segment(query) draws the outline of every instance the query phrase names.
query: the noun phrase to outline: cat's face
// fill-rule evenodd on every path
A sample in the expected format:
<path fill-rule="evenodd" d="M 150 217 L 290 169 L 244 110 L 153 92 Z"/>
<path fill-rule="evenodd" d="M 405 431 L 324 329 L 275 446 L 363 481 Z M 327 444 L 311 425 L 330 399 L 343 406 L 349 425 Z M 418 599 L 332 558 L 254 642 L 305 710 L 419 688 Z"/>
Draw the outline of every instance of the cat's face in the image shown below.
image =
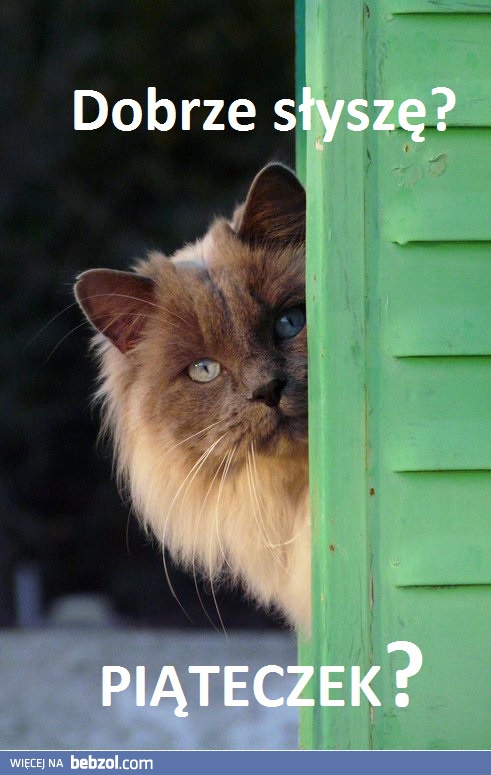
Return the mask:
<path fill-rule="evenodd" d="M 210 456 L 222 455 L 225 449 L 237 447 L 236 459 L 253 443 L 258 451 L 288 452 L 292 444 L 305 443 L 307 431 L 307 365 L 305 317 L 304 261 L 303 250 L 252 248 L 241 243 L 224 222 L 214 225 L 205 243 L 186 250 L 186 258 L 176 261 L 172 272 L 157 272 L 157 286 L 154 299 L 157 305 L 155 321 L 147 328 L 145 352 L 148 410 L 156 420 L 171 429 L 176 442 L 189 437 L 187 448 L 201 454 L 217 442 Z"/>
<path fill-rule="evenodd" d="M 254 181 L 245 205 L 237 211 L 232 224 L 218 219 L 203 240 L 178 252 L 170 259 L 155 253 L 139 265 L 136 274 L 99 270 L 86 271 L 77 282 L 76 295 L 89 320 L 121 353 L 127 363 L 128 379 L 138 395 L 146 420 L 196 460 L 207 454 L 211 463 L 234 449 L 234 464 L 239 463 L 250 449 L 268 454 L 292 456 L 307 444 L 307 351 L 305 317 L 305 199 L 303 189 L 291 172 L 278 165 L 269 165 Z"/>

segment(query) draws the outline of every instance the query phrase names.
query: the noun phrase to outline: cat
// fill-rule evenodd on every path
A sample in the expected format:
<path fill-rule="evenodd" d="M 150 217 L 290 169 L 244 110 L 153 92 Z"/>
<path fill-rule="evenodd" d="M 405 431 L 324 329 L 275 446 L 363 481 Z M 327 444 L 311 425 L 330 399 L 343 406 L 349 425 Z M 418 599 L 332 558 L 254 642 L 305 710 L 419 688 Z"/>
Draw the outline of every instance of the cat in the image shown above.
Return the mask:
<path fill-rule="evenodd" d="M 101 365 L 98 395 L 103 405 L 104 426 L 113 436 L 118 473 L 130 492 L 135 511 L 177 562 L 210 578 L 212 585 L 225 577 L 242 583 L 248 594 L 263 606 L 280 612 L 289 624 L 308 634 L 310 626 L 310 525 L 308 481 L 307 406 L 307 346 L 305 316 L 305 190 L 289 168 L 277 163 L 265 166 L 253 180 L 244 203 L 235 209 L 231 222 L 218 217 L 203 238 L 168 257 L 159 252 L 152 252 L 129 272 L 101 269 L 88 270 L 78 277 L 74 292 L 80 307 L 97 332 L 93 343 Z"/>

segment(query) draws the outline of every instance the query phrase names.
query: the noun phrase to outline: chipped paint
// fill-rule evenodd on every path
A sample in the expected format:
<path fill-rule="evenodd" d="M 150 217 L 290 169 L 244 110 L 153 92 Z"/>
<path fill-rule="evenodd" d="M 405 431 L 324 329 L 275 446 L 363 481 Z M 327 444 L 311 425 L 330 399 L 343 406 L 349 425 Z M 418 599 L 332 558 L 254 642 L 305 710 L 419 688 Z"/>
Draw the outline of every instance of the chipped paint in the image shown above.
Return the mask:
<path fill-rule="evenodd" d="M 448 157 L 446 153 L 441 153 L 435 157 L 428 160 L 428 170 L 430 174 L 436 177 L 440 176 L 445 172 L 448 162 Z"/>
<path fill-rule="evenodd" d="M 415 185 L 424 175 L 423 165 L 414 163 L 409 165 L 397 167 L 392 170 L 392 172 L 397 179 L 398 185 L 403 188 L 409 188 Z"/>
<path fill-rule="evenodd" d="M 448 162 L 448 154 L 442 153 L 417 163 L 399 166 L 392 169 L 392 173 L 397 179 L 398 185 L 402 188 L 409 188 L 414 186 L 419 181 L 428 175 L 434 177 L 438 177 L 444 174 L 447 168 Z M 410 147 L 406 144 L 403 148 L 403 152 L 407 153 Z"/>

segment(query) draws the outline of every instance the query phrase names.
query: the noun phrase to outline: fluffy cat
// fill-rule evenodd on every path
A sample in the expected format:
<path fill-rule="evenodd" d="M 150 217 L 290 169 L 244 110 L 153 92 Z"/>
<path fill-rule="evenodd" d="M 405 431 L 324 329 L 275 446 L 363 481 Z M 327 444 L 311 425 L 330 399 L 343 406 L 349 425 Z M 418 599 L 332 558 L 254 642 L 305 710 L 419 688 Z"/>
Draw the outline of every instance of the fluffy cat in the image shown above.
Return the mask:
<path fill-rule="evenodd" d="M 118 472 L 129 489 L 136 512 L 177 561 L 215 581 L 224 577 L 242 581 L 248 593 L 264 606 L 278 609 L 290 623 L 307 633 L 310 625 L 310 536 L 307 429 L 307 352 L 305 318 L 305 191 L 293 173 L 281 164 L 267 165 L 253 181 L 244 204 L 237 208 L 231 222 L 217 218 L 203 238 L 168 257 L 154 251 L 130 273 L 98 268 L 81 273 L 75 286 L 76 300 L 97 332 L 94 342 L 100 363 L 99 397 L 103 400 L 105 425 L 113 435 Z"/>

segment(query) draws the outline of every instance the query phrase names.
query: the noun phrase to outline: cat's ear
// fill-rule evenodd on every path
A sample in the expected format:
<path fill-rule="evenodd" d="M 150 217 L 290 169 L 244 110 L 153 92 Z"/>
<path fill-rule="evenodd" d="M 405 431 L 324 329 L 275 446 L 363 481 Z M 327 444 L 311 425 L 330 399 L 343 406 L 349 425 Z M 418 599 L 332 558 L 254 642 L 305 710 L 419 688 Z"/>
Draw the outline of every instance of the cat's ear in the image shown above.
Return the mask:
<path fill-rule="evenodd" d="M 237 215 L 233 225 L 238 236 L 241 240 L 251 244 L 269 243 L 282 245 L 305 242 L 306 206 L 305 189 L 294 174 L 286 167 L 275 162 L 263 168 L 255 178 L 251 185 L 244 205 Z"/>
<path fill-rule="evenodd" d="M 114 344 L 124 354 L 137 344 L 141 337 L 144 325 L 154 306 L 154 284 L 151 279 L 138 274 L 107 269 L 93 269 L 82 273 L 78 278 L 74 288 L 75 297 L 82 310 L 91 324 Z"/>

